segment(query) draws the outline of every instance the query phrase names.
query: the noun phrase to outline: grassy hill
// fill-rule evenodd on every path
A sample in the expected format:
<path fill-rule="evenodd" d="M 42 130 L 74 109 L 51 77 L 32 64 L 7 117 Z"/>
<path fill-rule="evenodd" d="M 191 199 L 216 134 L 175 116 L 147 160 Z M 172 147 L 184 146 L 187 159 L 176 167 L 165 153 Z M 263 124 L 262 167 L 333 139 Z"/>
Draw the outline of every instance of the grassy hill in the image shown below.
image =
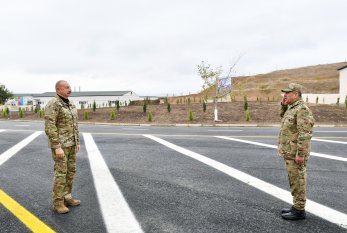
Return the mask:
<path fill-rule="evenodd" d="M 304 93 L 311 93 L 319 94 L 330 93 L 339 93 L 339 73 L 337 69 L 343 66 L 347 65 L 347 62 L 342 62 L 338 63 L 317 65 L 291 69 L 279 70 L 264 74 L 260 74 L 252 76 L 239 76 L 234 78 L 233 83 L 232 98 L 241 102 L 243 100 L 243 96 L 247 95 L 249 101 L 253 101 L 259 99 L 266 100 L 279 101 L 281 98 L 281 94 L 280 90 L 292 82 L 302 84 L 305 88 Z M 205 94 L 204 92 L 184 97 L 183 98 L 199 101 Z M 213 97 L 215 92 L 215 86 L 206 91 L 206 94 L 210 97 Z M 168 99 L 172 103 L 176 103 L 178 99 L 183 97 L 171 97 Z"/>

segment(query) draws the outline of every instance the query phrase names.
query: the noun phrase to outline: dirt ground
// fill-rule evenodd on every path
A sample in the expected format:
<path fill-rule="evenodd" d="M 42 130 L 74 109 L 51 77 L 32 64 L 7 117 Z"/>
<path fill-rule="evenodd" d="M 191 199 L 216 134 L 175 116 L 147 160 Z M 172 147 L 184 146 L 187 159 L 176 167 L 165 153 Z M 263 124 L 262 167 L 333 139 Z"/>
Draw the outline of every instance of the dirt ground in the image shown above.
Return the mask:
<path fill-rule="evenodd" d="M 133 106 L 123 107 L 118 111 L 114 108 L 106 108 L 96 109 L 96 113 L 91 109 L 79 110 L 79 122 L 94 122 L 117 123 L 140 124 L 201 124 L 238 124 L 242 123 L 257 124 L 280 123 L 279 110 L 279 102 L 249 102 L 249 110 L 251 114 L 251 120 L 247 123 L 243 106 L 243 102 L 239 101 L 234 102 L 218 103 L 218 117 L 221 122 L 214 122 L 214 104 L 208 104 L 206 112 L 203 112 L 202 104 L 197 103 L 191 104 L 185 104 L 171 105 L 171 112 L 167 112 L 167 105 L 163 104 L 159 105 L 147 105 L 147 114 L 143 112 L 143 106 Z M 325 124 L 336 124 L 347 125 L 347 110 L 344 105 L 336 106 L 337 105 L 308 104 L 315 117 L 316 123 Z M 22 120 L 41 120 L 35 112 L 25 112 L 25 116 Z M 10 119 L 19 119 L 18 112 L 12 112 Z M 116 111 L 116 116 L 115 120 L 110 119 L 111 111 Z M 149 111 L 153 114 L 152 122 L 149 122 L 147 115 Z M 193 121 L 189 121 L 189 111 L 193 111 Z M 84 120 L 84 112 L 89 112 L 89 120 Z M 0 119 L 4 119 L 1 114 Z"/>

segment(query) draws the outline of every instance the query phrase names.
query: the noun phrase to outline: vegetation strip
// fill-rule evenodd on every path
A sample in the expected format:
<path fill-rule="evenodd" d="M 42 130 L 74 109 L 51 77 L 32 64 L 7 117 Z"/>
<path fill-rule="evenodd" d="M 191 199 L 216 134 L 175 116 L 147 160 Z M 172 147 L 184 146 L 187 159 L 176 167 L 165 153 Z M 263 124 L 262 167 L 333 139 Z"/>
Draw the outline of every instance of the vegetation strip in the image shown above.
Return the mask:
<path fill-rule="evenodd" d="M 0 203 L 19 219 L 22 223 L 28 227 L 32 232 L 36 233 L 40 233 L 44 232 L 47 233 L 51 233 L 56 232 L 53 230 L 48 226 L 28 211 L 17 202 L 9 196 L 2 190 L 0 188 Z"/>

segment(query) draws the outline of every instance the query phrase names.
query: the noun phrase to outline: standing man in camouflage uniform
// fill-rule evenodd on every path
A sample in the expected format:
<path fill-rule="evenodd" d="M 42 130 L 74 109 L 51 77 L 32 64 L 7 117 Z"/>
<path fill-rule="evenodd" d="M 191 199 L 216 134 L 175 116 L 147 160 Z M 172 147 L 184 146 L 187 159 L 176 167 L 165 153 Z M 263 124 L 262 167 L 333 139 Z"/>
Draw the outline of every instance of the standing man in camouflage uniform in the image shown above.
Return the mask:
<path fill-rule="evenodd" d="M 51 149 L 54 162 L 54 179 L 52 199 L 53 199 L 53 207 L 56 212 L 61 214 L 69 212 L 69 209 L 65 206 L 75 206 L 80 205 L 80 200 L 73 199 L 71 195 L 73 180 L 76 170 L 76 153 L 79 152 L 80 148 L 79 134 L 77 118 L 77 110 L 75 106 L 68 98 L 71 94 L 71 88 L 67 81 L 61 80 L 57 82 L 55 87 L 56 91 L 56 96 L 46 105 L 45 112 L 45 132 L 48 137 L 48 144 Z"/>
<path fill-rule="evenodd" d="M 300 84 L 290 83 L 288 87 L 281 91 L 285 93 L 281 103 L 282 107 L 281 115 L 282 119 L 281 124 L 281 129 L 279 134 L 278 149 L 279 155 L 284 158 L 286 165 L 291 193 L 293 197 L 293 207 L 282 209 L 282 218 L 289 220 L 298 220 L 306 218 L 305 208 L 306 200 L 306 170 L 307 160 L 309 159 L 310 151 L 310 143 L 312 136 L 312 130 L 314 123 L 314 119 L 311 111 L 305 104 L 301 96 L 303 87 Z"/>

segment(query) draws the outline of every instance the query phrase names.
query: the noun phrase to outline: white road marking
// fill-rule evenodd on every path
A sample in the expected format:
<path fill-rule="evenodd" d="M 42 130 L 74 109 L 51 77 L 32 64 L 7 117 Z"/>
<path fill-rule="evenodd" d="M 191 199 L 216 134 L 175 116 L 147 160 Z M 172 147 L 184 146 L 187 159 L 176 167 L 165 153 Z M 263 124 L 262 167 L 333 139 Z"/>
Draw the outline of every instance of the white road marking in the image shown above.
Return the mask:
<path fill-rule="evenodd" d="M 336 141 L 332 140 L 320 139 L 313 138 L 312 140 L 316 141 L 327 142 L 341 144 L 347 144 L 347 142 L 343 141 Z"/>
<path fill-rule="evenodd" d="M 244 130 L 209 130 L 207 131 L 221 132 L 239 132 Z"/>
<path fill-rule="evenodd" d="M 4 132 L 5 130 L 4 129 L 0 129 L 0 132 Z"/>
<path fill-rule="evenodd" d="M 322 133 L 346 133 L 347 131 L 316 131 L 316 130 L 313 132 L 317 133 L 315 132 L 319 133 L 317 132 Z"/>
<path fill-rule="evenodd" d="M 17 127 L 29 127 L 31 125 L 14 125 Z"/>
<path fill-rule="evenodd" d="M 36 132 L 32 134 L 6 151 L 0 155 L 0 166 L 4 163 L 19 151 L 27 145 L 42 133 L 42 131 L 36 131 Z"/>
<path fill-rule="evenodd" d="M 204 156 L 171 143 L 164 140 L 151 135 L 142 135 L 153 140 L 178 152 L 192 158 L 197 160 L 218 170 L 242 182 L 260 190 L 285 202 L 292 204 L 292 198 L 291 193 L 285 190 L 243 172 L 231 167 L 217 161 Z M 341 212 L 337 211 L 333 209 L 310 200 L 307 200 L 306 210 L 311 213 L 321 218 L 338 225 L 347 229 L 347 215 Z"/>
<path fill-rule="evenodd" d="M 214 136 L 214 137 L 228 140 L 240 142 L 250 144 L 256 145 L 264 147 L 272 148 L 277 149 L 277 146 L 272 145 L 268 144 L 261 143 L 245 140 L 233 138 L 228 137 L 224 136 Z M 311 152 L 310 155 L 312 156 L 321 157 L 323 158 L 335 160 L 347 162 L 347 158 L 336 156 L 319 153 L 313 152 Z"/>
<path fill-rule="evenodd" d="M 141 233 L 143 232 L 140 226 L 127 203 L 111 173 L 104 160 L 99 150 L 90 133 L 83 133 L 83 135 L 93 177 L 94 182 L 97 193 L 98 198 L 104 221 L 108 232 L 111 233 Z"/>
<path fill-rule="evenodd" d="M 150 129 L 136 128 L 121 128 L 124 130 L 148 130 Z"/>

